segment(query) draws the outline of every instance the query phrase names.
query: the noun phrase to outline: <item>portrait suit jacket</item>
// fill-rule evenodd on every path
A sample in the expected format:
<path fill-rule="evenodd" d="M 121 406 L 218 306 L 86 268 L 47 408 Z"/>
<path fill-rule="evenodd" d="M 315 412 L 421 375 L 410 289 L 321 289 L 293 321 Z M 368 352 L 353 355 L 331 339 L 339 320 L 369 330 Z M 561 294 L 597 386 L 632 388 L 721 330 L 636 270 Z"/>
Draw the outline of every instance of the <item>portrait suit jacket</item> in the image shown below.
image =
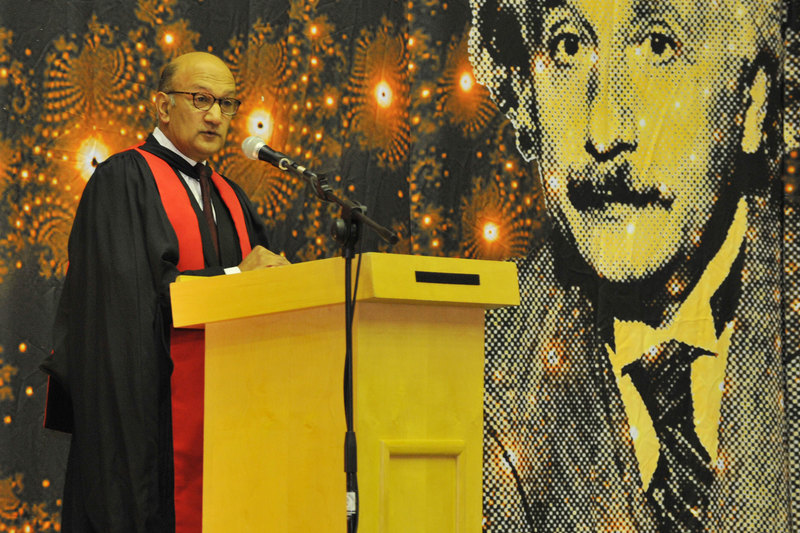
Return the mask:
<path fill-rule="evenodd" d="M 658 531 L 656 518 L 646 499 L 625 409 L 599 325 L 606 311 L 602 286 L 591 295 L 584 285 L 567 283 L 555 267 L 558 250 L 551 241 L 518 263 L 521 306 L 487 312 L 484 438 L 484 503 L 485 531 L 509 533 L 540 531 Z M 783 369 L 781 360 L 780 229 L 777 206 L 764 197 L 749 197 L 742 267 L 730 273 L 741 282 L 732 302 L 734 329 L 729 350 L 719 424 L 718 459 L 713 466 L 708 531 L 762 531 L 766 523 L 772 531 L 790 531 L 789 469 L 785 432 Z"/>

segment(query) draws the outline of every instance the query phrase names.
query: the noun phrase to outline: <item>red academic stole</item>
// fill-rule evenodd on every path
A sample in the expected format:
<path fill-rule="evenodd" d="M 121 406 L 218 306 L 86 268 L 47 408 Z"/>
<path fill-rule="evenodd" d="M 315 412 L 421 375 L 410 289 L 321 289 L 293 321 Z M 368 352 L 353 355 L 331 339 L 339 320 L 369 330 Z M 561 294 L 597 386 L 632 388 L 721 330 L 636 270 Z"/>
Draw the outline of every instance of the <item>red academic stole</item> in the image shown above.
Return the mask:
<path fill-rule="evenodd" d="M 174 473 L 174 496 L 177 533 L 201 532 L 202 528 L 203 417 L 204 409 L 204 330 L 171 329 L 171 345 L 170 354 L 174 367 L 171 379 L 172 421 L 173 431 Z M 165 211 L 178 239 L 179 249 L 179 261 L 177 266 L 180 271 L 201 269 L 205 267 L 199 223 L 189 197 L 178 175 L 165 161 L 154 155 L 137 148 L 148 164 L 154 176 Z M 241 205 L 232 187 L 215 171 L 212 176 L 212 181 L 231 214 L 240 244 L 242 257 L 246 257 L 251 248 Z"/>

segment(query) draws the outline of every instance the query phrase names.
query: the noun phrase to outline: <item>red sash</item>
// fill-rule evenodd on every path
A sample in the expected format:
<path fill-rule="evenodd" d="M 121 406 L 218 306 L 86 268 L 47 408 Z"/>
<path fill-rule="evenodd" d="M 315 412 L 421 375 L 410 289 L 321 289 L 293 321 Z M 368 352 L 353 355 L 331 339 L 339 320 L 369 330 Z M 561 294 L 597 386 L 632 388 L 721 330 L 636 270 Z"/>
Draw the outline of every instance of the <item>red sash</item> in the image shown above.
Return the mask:
<path fill-rule="evenodd" d="M 204 409 L 204 330 L 171 329 L 170 354 L 174 367 L 171 379 L 171 390 L 174 466 L 174 496 L 177 533 L 202 532 L 203 419 Z M 179 261 L 177 266 L 180 271 L 201 269 L 205 267 L 199 223 L 190 199 L 178 175 L 164 160 L 146 151 L 136 148 L 148 164 L 154 176 L 165 211 L 178 239 L 179 249 Z M 242 257 L 246 257 L 251 248 L 241 205 L 232 187 L 215 171 L 212 180 L 232 217 L 241 248 Z"/>

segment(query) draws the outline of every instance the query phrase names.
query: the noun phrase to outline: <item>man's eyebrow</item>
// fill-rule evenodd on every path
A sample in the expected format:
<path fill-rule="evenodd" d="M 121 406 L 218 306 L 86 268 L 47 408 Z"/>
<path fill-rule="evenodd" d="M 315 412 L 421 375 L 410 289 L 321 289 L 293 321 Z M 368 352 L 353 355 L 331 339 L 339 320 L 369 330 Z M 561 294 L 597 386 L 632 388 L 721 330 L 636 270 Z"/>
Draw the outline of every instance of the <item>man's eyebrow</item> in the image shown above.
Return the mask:
<path fill-rule="evenodd" d="M 655 2 L 651 0 L 635 0 L 632 7 L 634 15 L 638 18 L 644 18 L 649 19 L 656 18 L 660 18 L 666 15 L 673 17 L 682 28 L 686 28 L 687 21 L 676 8 L 673 3 L 661 1 Z"/>

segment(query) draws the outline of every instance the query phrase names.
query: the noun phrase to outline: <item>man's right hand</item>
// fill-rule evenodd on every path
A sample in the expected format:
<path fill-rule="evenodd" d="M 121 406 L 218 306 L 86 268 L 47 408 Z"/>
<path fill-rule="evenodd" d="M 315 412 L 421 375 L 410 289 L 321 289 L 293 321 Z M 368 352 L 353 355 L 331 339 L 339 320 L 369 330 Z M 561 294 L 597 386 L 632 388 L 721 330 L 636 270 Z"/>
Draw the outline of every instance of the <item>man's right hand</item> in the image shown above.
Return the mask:
<path fill-rule="evenodd" d="M 286 258 L 280 255 L 276 254 L 257 244 L 240 264 L 239 268 L 242 272 L 290 264 Z"/>

